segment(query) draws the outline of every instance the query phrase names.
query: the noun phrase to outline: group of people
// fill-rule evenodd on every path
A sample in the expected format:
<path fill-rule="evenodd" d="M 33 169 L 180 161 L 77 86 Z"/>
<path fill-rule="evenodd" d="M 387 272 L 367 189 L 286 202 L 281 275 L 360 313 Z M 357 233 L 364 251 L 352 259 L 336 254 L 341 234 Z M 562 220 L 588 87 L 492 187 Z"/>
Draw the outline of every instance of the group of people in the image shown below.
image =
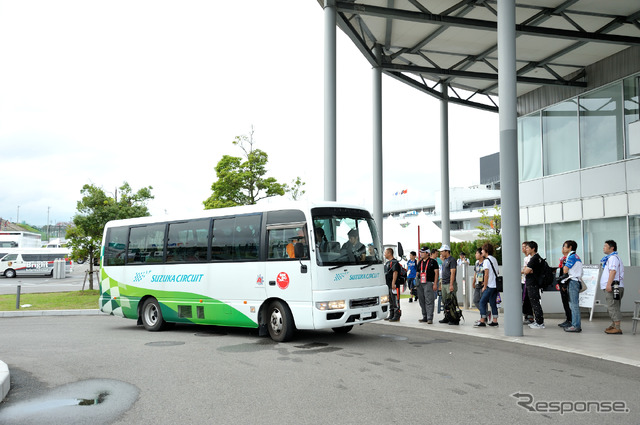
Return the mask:
<path fill-rule="evenodd" d="M 457 262 L 451 255 L 450 247 L 444 243 L 439 250 L 420 249 L 420 259 L 416 261 L 416 254 L 413 250 L 407 263 L 407 278 L 409 288 L 412 292 L 409 301 L 417 300 L 420 304 L 422 315 L 421 323 L 432 324 L 436 295 L 439 287 L 443 301 L 447 299 L 450 293 L 457 294 L 456 269 L 457 265 L 468 262 L 463 254 Z M 493 255 L 494 249 L 491 243 L 486 243 L 476 250 L 472 285 L 474 289 L 473 301 L 480 312 L 480 319 L 474 323 L 475 327 L 498 327 L 498 262 Z M 558 283 L 566 320 L 558 325 L 569 333 L 578 333 L 582 331 L 580 314 L 579 295 L 585 287 L 583 280 L 582 261 L 576 252 L 578 247 L 577 242 L 568 239 L 562 246 L 563 257 L 560 259 Z M 534 241 L 527 241 L 522 244 L 522 251 L 525 256 L 521 272 L 522 278 L 522 301 L 523 323 L 533 329 L 545 329 L 544 315 L 540 300 L 541 285 L 545 262 L 538 253 L 538 244 Z M 605 255 L 601 261 L 602 272 L 600 280 L 600 289 L 604 291 L 605 301 L 612 323 L 604 332 L 608 334 L 621 334 L 621 300 L 624 294 L 624 266 L 617 252 L 617 243 L 608 239 L 604 244 L 603 251 Z M 385 273 L 391 302 L 389 315 L 385 320 L 400 321 L 399 301 L 396 297 L 396 283 L 402 267 L 394 257 L 393 248 L 386 248 L 385 257 L 388 261 L 385 266 Z M 446 317 L 438 322 L 457 326 L 460 321 L 448 319 Z M 441 268 L 437 261 L 439 252 L 442 263 Z"/>
<path fill-rule="evenodd" d="M 560 294 L 566 320 L 558 325 L 563 328 L 565 332 L 575 333 L 582 332 L 579 300 L 579 295 L 586 286 L 582 280 L 583 274 L 582 261 L 576 252 L 578 245 L 574 240 L 566 240 L 562 247 L 562 257 L 559 263 L 560 275 L 558 279 Z M 617 243 L 613 240 L 608 240 L 604 243 L 603 250 L 604 256 L 601 261 L 602 272 L 599 284 L 604 293 L 608 313 L 612 321 L 611 325 L 604 330 L 606 334 L 623 334 L 620 325 L 622 316 L 621 311 L 621 300 L 624 293 L 624 266 L 617 252 Z M 540 287 L 539 283 L 543 260 L 537 252 L 537 244 L 534 240 L 522 243 L 522 251 L 525 255 L 522 272 L 524 324 L 534 329 L 541 329 L 545 327 L 542 307 L 540 303 Z"/>
<path fill-rule="evenodd" d="M 421 323 L 433 324 L 434 308 L 439 281 L 442 299 L 447 299 L 450 293 L 457 293 L 456 270 L 457 264 L 451 253 L 450 247 L 445 244 L 438 250 L 430 250 L 425 248 L 420 250 L 420 259 L 416 261 L 416 251 L 410 251 L 410 258 L 407 263 L 407 281 L 411 294 L 410 302 L 415 298 L 419 302 L 422 314 Z M 396 282 L 402 266 L 394 258 L 394 252 L 392 248 L 386 248 L 384 258 L 388 260 L 385 266 L 385 277 L 389 288 L 390 312 L 386 320 L 394 322 L 400 321 L 399 302 L 396 296 L 397 287 Z M 439 323 L 447 323 L 451 325 L 458 325 L 460 320 L 451 320 L 446 318 L 439 321 Z M 439 252 L 442 263 L 442 270 L 437 260 Z"/>

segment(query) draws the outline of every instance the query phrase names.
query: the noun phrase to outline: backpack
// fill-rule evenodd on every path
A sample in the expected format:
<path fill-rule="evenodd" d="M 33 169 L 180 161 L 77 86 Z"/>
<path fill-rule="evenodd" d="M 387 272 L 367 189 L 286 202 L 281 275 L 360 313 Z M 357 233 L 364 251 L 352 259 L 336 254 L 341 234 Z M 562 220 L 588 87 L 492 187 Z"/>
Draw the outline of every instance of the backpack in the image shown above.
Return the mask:
<path fill-rule="evenodd" d="M 555 286 L 555 269 L 549 266 L 546 259 L 542 259 L 542 266 L 540 275 L 538 278 L 538 288 L 543 290 L 549 286 Z"/>
<path fill-rule="evenodd" d="M 405 286 L 407 281 L 407 270 L 398 263 L 400 266 L 400 270 L 398 274 L 398 276 L 396 280 L 396 287 Z"/>
<path fill-rule="evenodd" d="M 453 322 L 458 323 L 463 317 L 462 311 L 459 307 L 455 293 L 449 293 L 447 298 L 445 299 L 444 306 L 444 311 L 445 319 L 448 319 L 449 322 Z"/>

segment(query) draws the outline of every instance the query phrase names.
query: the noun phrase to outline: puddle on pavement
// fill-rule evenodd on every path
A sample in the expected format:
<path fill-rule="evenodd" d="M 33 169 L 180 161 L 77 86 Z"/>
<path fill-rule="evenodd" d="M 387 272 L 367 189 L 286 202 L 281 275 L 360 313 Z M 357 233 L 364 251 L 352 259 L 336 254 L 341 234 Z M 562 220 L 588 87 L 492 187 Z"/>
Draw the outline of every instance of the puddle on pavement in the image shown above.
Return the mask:
<path fill-rule="evenodd" d="M 22 424 L 45 423 L 85 424 L 89 423 L 96 425 L 112 423 L 114 419 L 131 408 L 139 396 L 139 388 L 124 382 L 106 379 L 93 379 L 65 385 L 55 388 L 43 395 L 34 399 L 20 402 L 10 403 L 0 410 L 0 423 Z"/>

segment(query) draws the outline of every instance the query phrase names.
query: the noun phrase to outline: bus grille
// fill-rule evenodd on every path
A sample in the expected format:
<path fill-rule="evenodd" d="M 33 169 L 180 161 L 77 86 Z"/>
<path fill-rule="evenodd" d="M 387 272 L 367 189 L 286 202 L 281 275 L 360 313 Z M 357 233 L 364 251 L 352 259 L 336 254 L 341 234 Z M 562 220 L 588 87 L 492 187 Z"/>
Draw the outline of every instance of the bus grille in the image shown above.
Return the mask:
<path fill-rule="evenodd" d="M 366 307 L 375 306 L 379 304 L 379 298 L 377 297 L 371 297 L 367 298 L 355 299 L 350 300 L 350 308 L 361 308 Z"/>

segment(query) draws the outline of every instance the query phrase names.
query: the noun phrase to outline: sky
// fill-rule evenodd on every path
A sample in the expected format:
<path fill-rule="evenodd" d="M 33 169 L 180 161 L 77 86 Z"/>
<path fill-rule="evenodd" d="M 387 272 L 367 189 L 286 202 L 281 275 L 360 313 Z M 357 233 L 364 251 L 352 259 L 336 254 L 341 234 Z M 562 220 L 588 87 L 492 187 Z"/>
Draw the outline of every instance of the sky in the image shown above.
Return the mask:
<path fill-rule="evenodd" d="M 231 143 L 237 135 L 247 135 L 253 127 L 255 146 L 269 154 L 268 175 L 289 184 L 298 176 L 306 183 L 304 199 L 321 201 L 324 197 L 323 74 L 324 50 L 323 11 L 316 0 L 285 0 L 274 3 L 256 0 L 234 2 L 138 0 L 92 1 L 80 0 L 0 1 L 0 168 L 5 176 L 0 194 L 0 218 L 36 225 L 72 221 L 84 184 L 95 184 L 111 194 L 126 180 L 134 191 L 150 185 L 155 199 L 148 203 L 152 215 L 193 213 L 202 210 L 216 177 L 214 167 L 223 155 L 242 156 L 242 151 Z M 385 210 L 416 204 L 433 204 L 440 187 L 440 101 L 383 75 L 383 190 Z M 337 34 L 337 201 L 372 207 L 372 68 L 341 30 Z M 499 151 L 498 114 L 449 104 L 450 187 L 464 187 L 479 184 L 479 158 Z M 406 195 L 393 194 L 406 189 Z"/>

